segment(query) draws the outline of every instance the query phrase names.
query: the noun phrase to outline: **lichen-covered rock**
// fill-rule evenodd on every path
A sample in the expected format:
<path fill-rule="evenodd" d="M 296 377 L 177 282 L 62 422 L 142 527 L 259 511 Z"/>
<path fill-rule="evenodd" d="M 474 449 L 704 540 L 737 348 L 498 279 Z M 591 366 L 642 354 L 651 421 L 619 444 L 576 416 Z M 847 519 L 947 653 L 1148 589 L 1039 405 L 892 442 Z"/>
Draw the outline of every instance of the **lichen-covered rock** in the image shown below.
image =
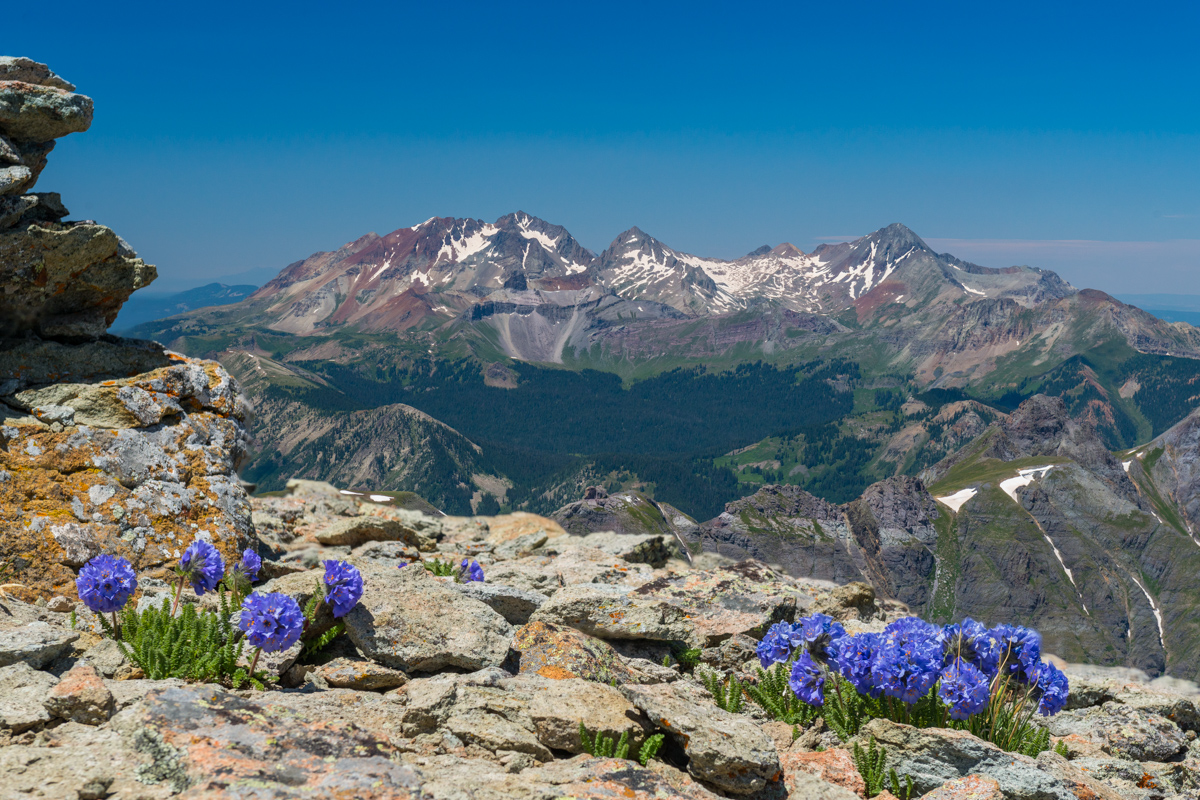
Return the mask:
<path fill-rule="evenodd" d="M 13 139 L 41 142 L 59 138 L 72 133 L 86 131 L 90 126 L 93 114 L 93 102 L 89 97 L 71 92 L 53 85 L 45 86 L 12 79 L 0 81 L 0 130 Z"/>
<path fill-rule="evenodd" d="M 560 589 L 532 615 L 531 621 L 540 621 L 569 626 L 596 637 L 607 639 L 643 639 L 665 641 L 686 640 L 692 628 L 682 610 L 656 597 L 647 597 L 633 593 L 629 587 L 603 584 L 580 584 Z"/>
<path fill-rule="evenodd" d="M 45 702 L 46 710 L 54 717 L 87 725 L 100 725 L 111 717 L 115 709 L 114 697 L 105 685 L 96 669 L 87 665 L 80 665 L 71 669 L 51 691 Z"/>
<path fill-rule="evenodd" d="M 195 537 L 210 539 L 231 564 L 249 543 L 252 532 L 250 504 L 235 472 L 246 454 L 246 402 L 230 376 L 217 363 L 188 359 L 137 346 L 125 363 L 134 369 L 149 359 L 162 358 L 168 365 L 118 380 L 60 374 L 57 383 L 43 364 L 0 359 L 0 381 L 22 387 L 0 400 L 9 415 L 0 422 L 0 513 L 0 559 L 9 565 L 9 578 L 26 597 L 76 597 L 74 581 L 78 568 L 100 552 L 126 557 L 141 574 L 161 575 Z M 92 369 L 119 371 L 122 358 L 113 356 L 112 343 L 47 346 L 33 350 L 67 366 L 86 360 L 85 352 L 96 350 L 104 365 Z M 48 423 L 36 415 L 51 406 L 71 409 Z M 64 347 L 77 351 L 67 358 Z"/>
<path fill-rule="evenodd" d="M 888 763 L 898 774 L 912 777 L 916 794 L 924 794 L 940 787 L 946 782 L 973 774 L 995 779 L 1004 795 L 1011 798 L 1040 798 L 1044 800 L 1076 800 L 1075 787 L 1039 767 L 1038 762 L 1028 757 L 1008 752 L 965 731 L 937 728 L 916 728 L 883 719 L 874 719 L 862 728 L 857 738 L 864 748 L 871 736 L 887 750 Z"/>
<path fill-rule="evenodd" d="M 80 638 L 80 634 L 55 626 L 43 621 L 35 621 L 25 625 L 9 629 L 0 630 L 0 668 L 16 664 L 24 664 L 36 669 L 44 667 L 61 655 L 67 652 L 73 643 Z"/>
<path fill-rule="evenodd" d="M 35 670 L 27 663 L 20 662 L 0 667 L 0 728 L 16 733 L 40 726 L 50 721 L 51 716 L 44 706 L 44 700 L 58 682 L 53 675 Z"/>
<path fill-rule="evenodd" d="M 852 792 L 863 800 L 867 798 L 866 785 L 849 751 L 838 747 L 812 753 L 788 752 L 782 755 L 780 760 L 785 776 L 796 771 L 806 772 L 817 777 L 826 782 L 840 786 Z"/>
<path fill-rule="evenodd" d="M 772 741 L 748 717 L 721 710 L 704 697 L 702 690 L 671 683 L 645 686 L 627 685 L 621 688 L 626 698 L 649 718 L 650 722 L 664 731 L 682 747 L 688 756 L 688 771 L 694 776 L 732 794 L 752 795 L 765 789 L 768 783 L 779 781 L 783 774 L 779 758 Z"/>
<path fill-rule="evenodd" d="M 138 258 L 111 229 L 92 223 L 43 223 L 0 231 L 0 281 L 6 288 L 0 299 L 0 335 L 13 336 L 29 329 L 43 337 L 97 337 L 103 335 L 131 293 L 151 283 L 157 275 L 155 268 Z"/>
<path fill-rule="evenodd" d="M 1096 708 L 1063 712 L 1049 719 L 1048 726 L 1053 735 L 1060 736 L 1075 734 L 1098 744 L 1109 754 L 1141 761 L 1166 761 L 1187 749 L 1187 738 L 1177 725 L 1164 717 L 1149 711 L 1113 701 Z"/>
<path fill-rule="evenodd" d="M 454 583 L 454 588 L 469 597 L 483 602 L 506 619 L 510 624 L 523 625 L 529 621 L 530 617 L 545 601 L 545 596 L 538 593 L 507 586 L 489 581 L 481 582 Z"/>
<path fill-rule="evenodd" d="M 515 630 L 511 647 L 520 653 L 520 674 L 533 674 L 552 679 L 580 678 L 601 683 L 615 682 L 622 684 L 633 680 L 633 674 L 613 648 L 605 642 L 570 627 L 536 620 Z"/>
<path fill-rule="evenodd" d="M 388 569 L 375 566 L 362 566 L 364 593 L 361 603 L 343 618 L 349 638 L 364 655 L 384 665 L 410 673 L 453 667 L 471 670 L 500 665 L 507 658 L 513 629 L 505 619 L 483 603 L 457 592 L 422 568 Z"/>

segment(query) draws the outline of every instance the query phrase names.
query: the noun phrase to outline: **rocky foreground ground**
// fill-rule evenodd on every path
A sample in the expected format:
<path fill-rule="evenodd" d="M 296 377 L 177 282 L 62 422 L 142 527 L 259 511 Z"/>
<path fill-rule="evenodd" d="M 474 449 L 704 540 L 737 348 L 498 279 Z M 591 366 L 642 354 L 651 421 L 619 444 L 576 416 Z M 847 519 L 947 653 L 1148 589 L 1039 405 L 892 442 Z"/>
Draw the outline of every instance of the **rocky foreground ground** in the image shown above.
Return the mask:
<path fill-rule="evenodd" d="M 702 665 L 751 678 L 756 641 L 770 624 L 819 610 L 837 617 L 850 631 L 875 630 L 907 612 L 900 604 L 878 601 L 868 586 L 791 579 L 753 561 L 734 563 L 705 554 L 690 566 L 664 537 L 597 533 L 575 537 L 541 517 L 443 518 L 358 501 L 324 484 L 294 482 L 288 495 L 252 501 L 267 580 L 257 588 L 305 600 L 319 586 L 322 558 L 343 558 L 360 568 L 366 585 L 361 606 L 344 618 L 348 629 L 317 656 L 301 658 L 298 646 L 269 661 L 279 685 L 264 691 L 146 680 L 97 629 L 92 614 L 64 596 L 33 604 L 10 597 L 0 600 L 0 797 L 66 798 L 267 797 L 370 798 L 684 798 L 743 797 L 866 798 L 865 787 L 847 747 L 819 723 L 804 730 L 767 720 L 753 703 L 740 713 L 723 712 L 678 658 L 684 648 L 697 648 Z M 887 747 L 889 765 L 913 778 L 917 794 L 932 798 L 1152 798 L 1200 795 L 1200 695 L 1193 684 L 1123 671 L 1069 666 L 1071 692 L 1067 709 L 1048 724 L 1069 755 L 1015 756 L 958 730 L 913 728 L 877 719 L 863 732 Z M 579 722 L 593 731 L 629 732 L 636 743 L 655 732 L 666 733 L 664 748 L 645 768 L 631 760 L 593 757 L 582 751 Z M 476 558 L 487 574 L 485 583 L 459 583 L 401 563 L 438 557 L 456 562 Z M 158 602 L 171 588 L 144 571 L 140 603 Z"/>

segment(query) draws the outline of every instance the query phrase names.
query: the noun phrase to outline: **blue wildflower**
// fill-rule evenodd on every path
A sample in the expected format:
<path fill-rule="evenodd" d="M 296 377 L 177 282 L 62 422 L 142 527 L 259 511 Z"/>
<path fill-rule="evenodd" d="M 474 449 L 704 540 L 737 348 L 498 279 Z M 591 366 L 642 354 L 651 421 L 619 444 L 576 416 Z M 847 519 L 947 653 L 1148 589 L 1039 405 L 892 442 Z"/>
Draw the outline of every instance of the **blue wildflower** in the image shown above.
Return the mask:
<path fill-rule="evenodd" d="M 791 640 L 793 635 L 792 626 L 786 622 L 778 622 L 771 626 L 756 648 L 756 653 L 764 670 L 776 663 L 784 663 L 790 658 L 793 647 Z"/>
<path fill-rule="evenodd" d="M 98 555 L 84 565 L 76 580 L 77 591 L 81 601 L 95 613 L 115 612 L 124 607 L 130 597 L 137 590 L 137 577 L 132 567 L 126 559 L 109 555 Z"/>
<path fill-rule="evenodd" d="M 460 564 L 460 581 L 465 582 L 484 582 L 484 573 L 482 568 L 477 561 L 469 561 L 465 557 Z"/>
<path fill-rule="evenodd" d="M 1034 688 L 1033 696 L 1040 700 L 1036 711 L 1043 716 L 1050 716 L 1056 714 L 1064 708 L 1066 703 L 1069 689 L 1069 683 L 1066 675 L 1053 665 L 1048 663 L 1040 663 L 1035 669 L 1032 676 Z"/>
<path fill-rule="evenodd" d="M 831 649 L 835 666 L 844 678 L 851 683 L 859 693 L 873 697 L 879 697 L 882 691 L 873 681 L 871 675 L 871 665 L 882 640 L 881 633 L 861 633 L 840 638 Z"/>
<path fill-rule="evenodd" d="M 295 600 L 282 593 L 261 593 L 255 592 L 244 600 L 238 625 L 252 646 L 271 652 L 289 649 L 299 639 L 304 627 L 303 613 Z"/>
<path fill-rule="evenodd" d="M 991 630 L 991 635 L 997 640 L 999 648 L 999 671 L 1007 675 L 1013 675 L 1021 683 L 1032 683 L 1036 680 L 1034 674 L 1040 662 L 1041 654 L 1040 650 L 1041 640 L 1040 635 L 1035 631 L 1021 626 L 999 625 Z"/>
<path fill-rule="evenodd" d="M 239 563 L 235 568 L 251 582 L 257 580 L 258 573 L 262 565 L 262 559 L 251 549 L 246 549 L 243 553 L 242 558 Z"/>
<path fill-rule="evenodd" d="M 196 594 L 201 595 L 213 590 L 224 576 L 225 566 L 222 555 L 211 543 L 197 538 L 185 551 L 180 560 L 180 566 L 177 571 L 185 581 L 190 582 Z"/>
<path fill-rule="evenodd" d="M 325 572 L 324 581 L 327 588 L 326 601 L 331 605 L 333 616 L 338 619 L 348 613 L 361 599 L 363 592 L 363 581 L 360 572 L 353 566 L 344 561 L 324 560 Z"/>
<path fill-rule="evenodd" d="M 952 663 L 943 670 L 938 693 L 942 701 L 949 709 L 949 716 L 955 720 L 963 720 L 986 709 L 990 698 L 989 678 L 972 663 L 961 658 L 955 658 Z"/>
<path fill-rule="evenodd" d="M 949 666 L 957 657 L 973 664 L 986 675 L 994 676 L 997 670 L 1000 656 L 1000 645 L 985 625 L 966 617 L 960 624 L 946 625 L 943 629 L 945 640 L 943 665 Z"/>
<path fill-rule="evenodd" d="M 788 681 L 788 685 L 796 696 L 801 700 L 811 706 L 822 706 L 824 702 L 823 688 L 825 681 L 825 673 L 807 652 L 803 652 L 793 664 Z"/>
<path fill-rule="evenodd" d="M 816 613 L 802 619 L 793 627 L 793 631 L 798 631 L 806 647 L 807 652 L 819 663 L 825 663 L 830 656 L 831 645 L 846 636 L 845 628 L 826 614 Z"/>
<path fill-rule="evenodd" d="M 941 671 L 943 646 L 941 629 L 914 617 L 906 617 L 891 623 L 886 627 L 872 663 L 871 680 L 887 695 L 911 704 L 929 692 Z"/>

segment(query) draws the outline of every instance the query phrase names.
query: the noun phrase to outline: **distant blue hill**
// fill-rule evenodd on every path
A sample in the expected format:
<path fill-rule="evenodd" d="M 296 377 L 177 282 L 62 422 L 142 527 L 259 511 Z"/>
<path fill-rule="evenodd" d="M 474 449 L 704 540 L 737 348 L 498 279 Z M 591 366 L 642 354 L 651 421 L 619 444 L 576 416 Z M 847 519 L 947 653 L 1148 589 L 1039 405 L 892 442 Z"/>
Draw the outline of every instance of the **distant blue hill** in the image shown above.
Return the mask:
<path fill-rule="evenodd" d="M 124 305 L 110 329 L 113 333 L 121 333 L 145 322 L 161 319 L 203 307 L 235 304 L 249 296 L 257 287 L 253 285 L 227 285 L 219 283 L 213 283 L 174 294 L 154 294 L 143 292 L 134 293 Z"/>

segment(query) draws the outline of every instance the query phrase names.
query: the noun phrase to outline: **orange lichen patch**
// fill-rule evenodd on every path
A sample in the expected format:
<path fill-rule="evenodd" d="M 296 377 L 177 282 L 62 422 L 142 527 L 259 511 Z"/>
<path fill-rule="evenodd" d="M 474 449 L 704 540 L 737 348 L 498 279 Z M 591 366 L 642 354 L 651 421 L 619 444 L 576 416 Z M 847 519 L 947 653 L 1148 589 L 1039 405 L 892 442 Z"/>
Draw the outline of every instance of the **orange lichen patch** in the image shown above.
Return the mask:
<path fill-rule="evenodd" d="M 486 540 L 493 545 L 498 545 L 506 543 L 526 534 L 544 531 L 549 537 L 566 536 L 566 532 L 557 522 L 534 514 L 523 512 L 518 512 L 494 518 L 489 521 L 490 533 Z"/>
<path fill-rule="evenodd" d="M 60 595 L 76 598 L 74 582 L 78 568 L 96 554 L 106 553 L 127 558 L 141 574 L 157 575 L 201 532 L 209 537 L 230 563 L 237 558 L 250 533 L 248 501 L 236 483 L 231 456 L 217 448 L 188 448 L 185 444 L 195 433 L 197 424 L 210 433 L 220 431 L 227 441 L 237 441 L 236 423 L 211 414 L 198 414 L 188 423 L 171 426 L 151 441 L 141 431 L 70 428 L 57 432 L 44 425 L 22 425 L 0 453 L 0 561 L 6 565 L 5 581 L 23 584 L 23 600 Z"/>
<path fill-rule="evenodd" d="M 799 771 L 809 773 L 828 783 L 832 783 L 850 790 L 865 800 L 867 796 L 865 783 L 848 751 L 836 748 L 823 751 L 810 753 L 796 753 L 789 751 L 781 756 L 781 764 L 787 776 Z"/>
<path fill-rule="evenodd" d="M 616 682 L 624 683 L 632 679 L 632 672 L 624 664 L 610 645 L 572 628 L 538 621 L 520 627 L 514 634 L 512 648 L 521 653 L 520 673 L 535 673 L 551 679 L 579 678 L 604 683 Z"/>

